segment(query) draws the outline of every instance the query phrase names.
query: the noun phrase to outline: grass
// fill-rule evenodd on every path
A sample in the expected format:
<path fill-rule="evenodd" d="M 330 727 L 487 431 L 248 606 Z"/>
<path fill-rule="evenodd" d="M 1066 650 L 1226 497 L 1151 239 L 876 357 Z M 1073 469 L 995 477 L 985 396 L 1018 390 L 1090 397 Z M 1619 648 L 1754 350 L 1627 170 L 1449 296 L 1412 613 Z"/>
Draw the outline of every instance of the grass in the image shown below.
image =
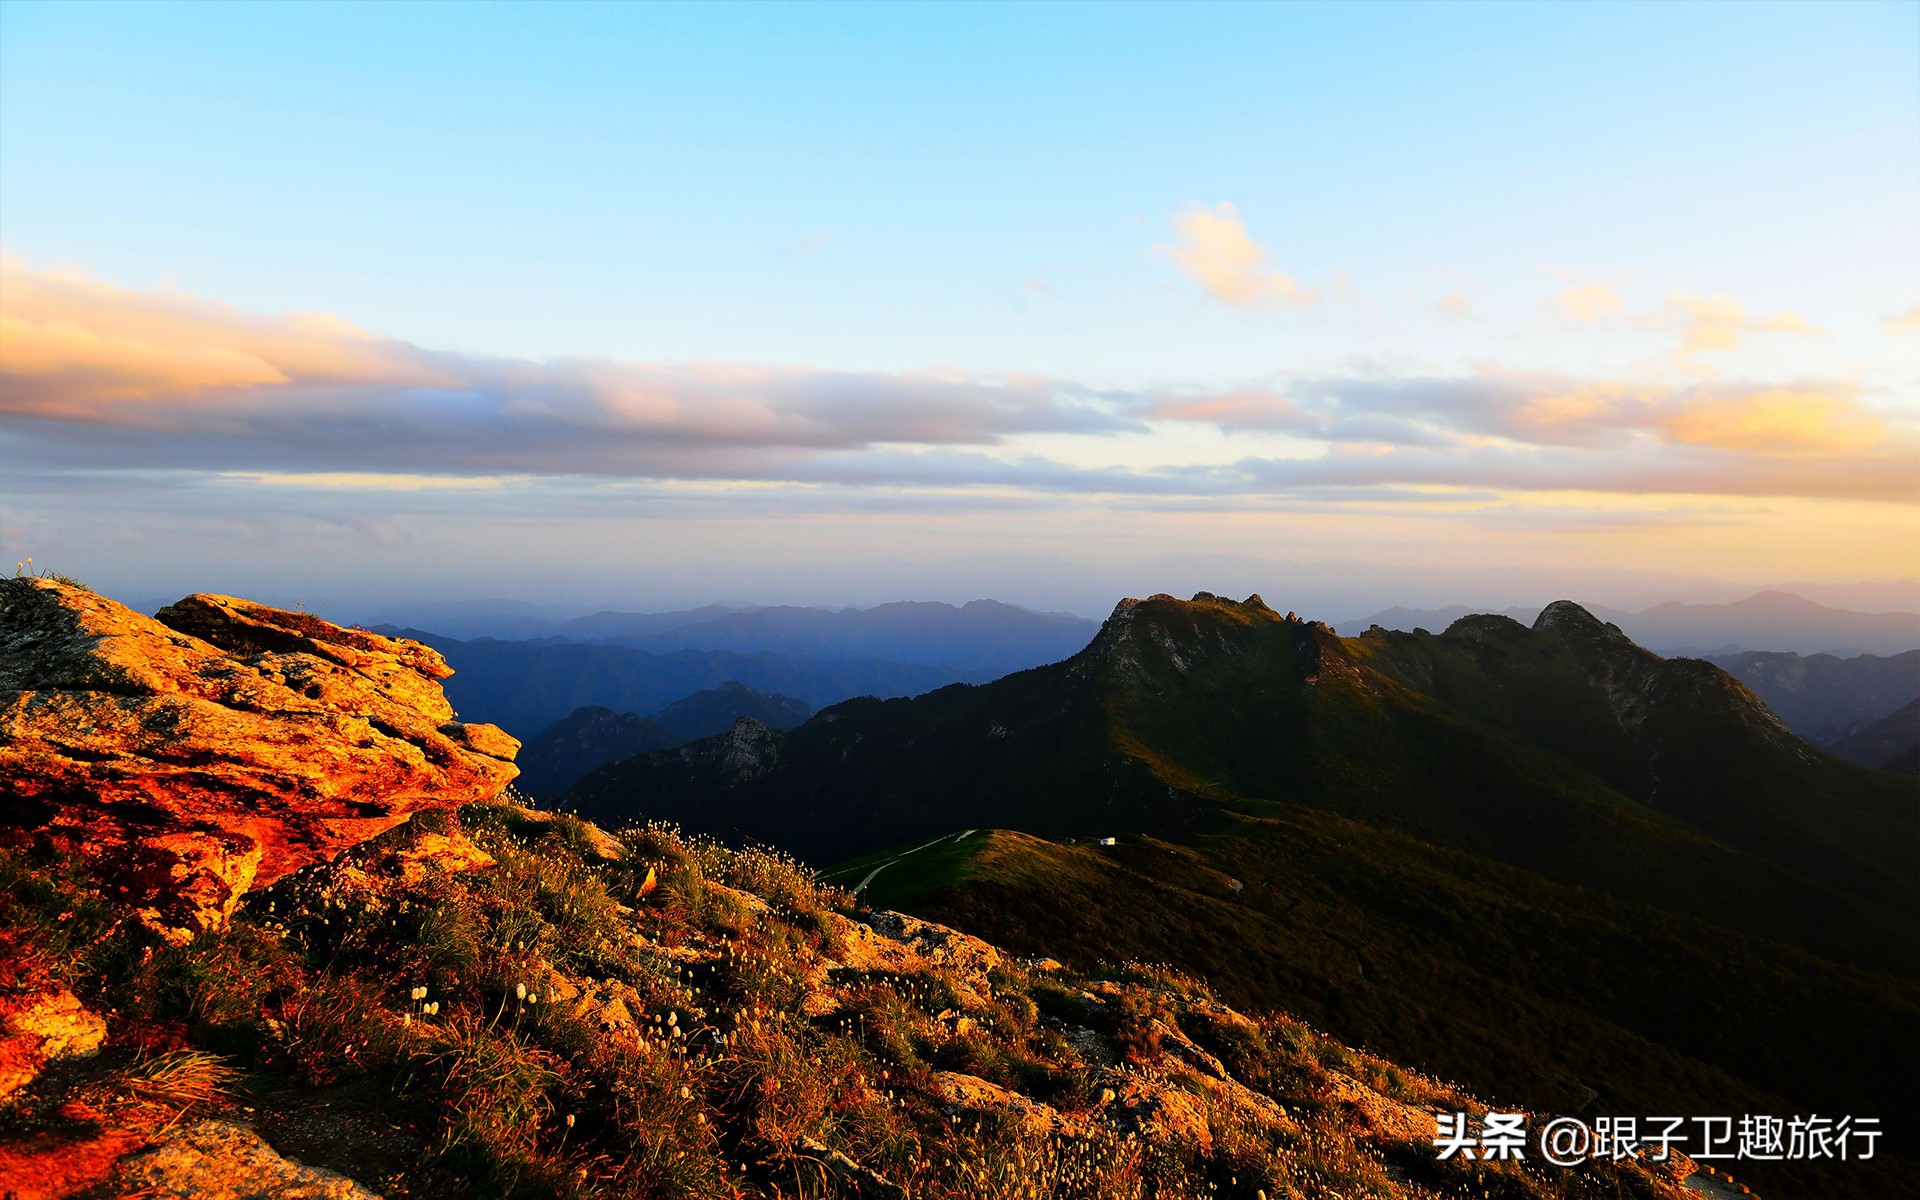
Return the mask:
<path fill-rule="evenodd" d="M 1284 1009 L 1401 1064 L 1418 1063 L 1484 1094 L 1555 1111 L 1577 1111 L 1592 1086 L 1606 1112 L 1907 1112 L 1915 1050 L 1903 1031 L 1920 1013 L 1914 986 L 1898 977 L 1851 970 L 1672 915 L 1655 919 L 1594 892 L 1483 864 L 1470 873 L 1439 849 L 1307 810 L 1189 845 L 1126 838 L 1118 847 L 1063 846 L 1016 832 L 981 831 L 960 885 L 915 902 L 914 912 L 976 932 L 1017 953 L 1054 955 L 1078 970 L 1096 972 L 1128 960 L 1176 960 L 1234 1005 L 1248 1011 Z M 1774 1169 L 1779 1185 L 1805 1195 L 1902 1195 L 1898 1176 L 1849 1163 L 1826 1171 L 1803 1165 Z M 1212 1046 L 1238 1077 L 1264 1086 L 1251 1061 Z M 1563 984 L 1539 965 L 1548 959 L 1588 968 Z M 1368 1081 L 1390 1096 L 1406 1094 L 1386 1073 Z M 1245 881 L 1237 894 L 1221 884 L 1226 875 Z M 1086 1024 L 1068 1004 L 1058 1015 Z"/>
<path fill-rule="evenodd" d="M 12 946 L 108 1016 L 115 1038 L 90 1086 L 154 1109 L 159 1122 L 244 1107 L 264 1128 L 329 1096 L 415 1147 L 397 1166 L 338 1136 L 300 1154 L 389 1194 L 413 1197 L 770 1197 L 835 1196 L 1159 1198 L 1321 1196 L 1649 1196 L 1613 1176 L 1569 1189 L 1526 1170 L 1502 1174 L 1504 1193 L 1447 1164 L 1419 1164 L 1422 1192 L 1322 1096 L 1332 1065 L 1421 1106 L 1478 1107 L 1455 1088 L 1345 1047 L 1293 1018 L 1231 1015 L 1198 979 L 1139 962 L 1091 975 L 1035 969 L 1013 959 L 979 979 L 936 964 L 903 972 L 846 966 L 852 898 L 790 858 L 646 826 L 626 831 L 610 855 L 606 837 L 576 821 L 476 805 L 457 815 L 428 814 L 329 865 L 308 868 L 251 897 L 230 928 L 177 947 L 119 921 L 82 875 L 17 851 L 0 852 L 0 924 Z M 1115 1090 L 1137 1085 L 1184 1093 L 1203 1115 L 1205 1144 L 1156 1138 L 1100 1115 Z M 405 883 L 404 856 L 423 833 L 469 836 L 495 860 L 494 868 Z M 1197 1045 L 1296 1116 L 1274 1125 L 1223 1102 L 1176 1053 Z M 1065 1126 L 1041 1129 L 1012 1111 L 954 1107 L 939 1089 L 940 1072 L 962 1072 L 1049 1106 Z M 73 1094 L 52 1079 L 0 1118 L 0 1139 L 47 1137 Z"/>
<path fill-rule="evenodd" d="M 33 568 L 33 558 L 29 557 L 17 563 L 13 579 L 44 579 L 83 591 L 92 592 L 91 588 L 78 580 L 64 574 L 45 568 Z"/>

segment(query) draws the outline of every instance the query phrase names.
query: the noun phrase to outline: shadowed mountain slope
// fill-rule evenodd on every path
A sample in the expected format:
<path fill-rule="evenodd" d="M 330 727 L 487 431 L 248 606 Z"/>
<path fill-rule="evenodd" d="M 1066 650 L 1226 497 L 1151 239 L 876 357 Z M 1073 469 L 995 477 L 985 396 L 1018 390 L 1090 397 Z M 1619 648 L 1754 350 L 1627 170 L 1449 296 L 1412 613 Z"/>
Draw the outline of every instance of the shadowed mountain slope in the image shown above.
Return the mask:
<path fill-rule="evenodd" d="M 1823 746 L 1849 729 L 1884 717 L 1920 696 L 1920 649 L 1890 656 L 1862 655 L 1849 658 L 1821 655 L 1761 652 L 1704 656 L 1752 689 L 1794 732 Z"/>
<path fill-rule="evenodd" d="M 651 713 L 694 692 L 737 681 L 765 693 L 791 696 L 815 708 L 863 695 L 915 695 L 959 681 L 982 681 L 992 672 L 967 672 L 948 668 L 879 661 L 830 661 L 777 654 L 687 650 L 658 654 L 619 646 L 551 641 L 458 640 L 416 630 L 380 629 L 421 642 L 444 654 L 456 673 L 446 693 L 459 711 L 474 720 L 486 719 L 526 738 L 581 706 L 598 705 L 618 712 Z"/>
<path fill-rule="evenodd" d="M 1694 654 L 1715 659 L 1745 653 L 1821 656 L 1844 655 L 1900 655 L 1920 645 L 1920 615 L 1910 611 L 1862 612 L 1821 604 L 1789 591 L 1767 590 L 1738 601 L 1713 604 L 1666 602 L 1637 612 L 1586 604 L 1588 611 L 1621 628 L 1634 642 L 1666 654 Z M 1399 606 L 1339 623 L 1340 629 L 1356 634 L 1376 623 L 1392 631 L 1439 630 L 1468 615 L 1483 615 L 1482 611 L 1456 605 L 1438 608 L 1411 609 Z M 1501 614 L 1531 624 L 1537 610 L 1514 606 Z"/>
<path fill-rule="evenodd" d="M 1849 730 L 1829 744 L 1828 749 L 1837 756 L 1862 765 L 1874 766 L 1884 770 L 1912 774 L 1920 770 L 1920 699 L 1916 699 L 1878 721 L 1868 722 Z"/>
<path fill-rule="evenodd" d="M 677 614 L 600 613 L 558 624 L 552 632 L 569 639 L 617 643 L 658 653 L 682 649 L 768 652 L 831 660 L 873 660 L 946 666 L 961 671 L 1003 673 L 1066 658 L 1081 649 L 1099 628 L 1097 622 L 1063 613 L 1042 613 L 992 600 L 976 600 L 960 606 L 937 602 L 897 602 L 865 608 L 831 609 L 783 606 L 731 610 L 712 608 Z"/>
<path fill-rule="evenodd" d="M 661 709 L 650 719 L 670 730 L 684 741 L 713 736 L 725 732 L 744 716 L 776 729 L 789 729 L 806 721 L 812 714 L 812 709 L 804 702 L 789 696 L 763 693 L 731 679 L 719 687 L 694 693 Z"/>
<path fill-rule="evenodd" d="M 646 718 L 634 713 L 618 713 L 602 706 L 583 706 L 545 728 L 526 743 L 518 760 L 522 773 L 518 786 L 527 796 L 546 799 L 559 796 L 579 777 L 606 764 L 654 750 L 668 748 L 725 731 L 744 716 L 778 729 L 788 729 L 805 721 L 812 713 L 805 703 L 786 696 L 764 694 L 735 680 L 716 688 L 695 692 Z"/>
<path fill-rule="evenodd" d="M 1908 904 L 1919 890 L 1910 878 L 1911 789 L 1824 756 L 1795 737 L 1740 684 L 1704 662 L 1658 659 L 1572 604 L 1550 605 L 1532 630 L 1504 618 L 1467 618 L 1443 636 L 1383 633 L 1342 640 L 1323 625 L 1203 594 L 1192 603 L 1165 597 L 1121 603 L 1090 647 L 1070 660 L 975 687 L 949 687 L 913 700 L 858 700 L 829 709 L 786 736 L 749 723 L 713 740 L 611 766 L 579 782 L 568 802 L 595 816 L 647 815 L 771 841 L 823 862 L 970 825 L 1021 827 L 1050 837 L 1116 830 L 1164 834 L 1213 826 L 1253 804 L 1309 803 L 1471 851 L 1611 888 L 1639 878 L 1663 896 L 1675 889 L 1661 874 L 1681 857 L 1743 894 L 1757 874 L 1792 869 L 1833 890 Z M 1730 846 L 1766 857 L 1750 863 Z"/>
<path fill-rule="evenodd" d="M 1064 663 L 908 700 L 843 703 L 785 735 L 745 721 L 721 737 L 609 766 L 579 781 L 566 803 L 603 822 L 642 815 L 784 846 L 817 862 L 918 844 L 962 829 L 1008 827 L 1039 838 L 980 837 L 994 867 L 933 877 L 914 904 L 967 921 L 1014 947 L 1065 946 L 1088 956 L 1162 958 L 1205 972 L 1237 1002 L 1295 1007 L 1340 1034 L 1415 1057 L 1496 1093 L 1572 1108 L 1592 1086 L 1622 1111 L 1768 1111 L 1768 1106 L 1847 1103 L 1891 1114 L 1912 1108 L 1902 1080 L 1920 1065 L 1900 1028 L 1920 1014 L 1913 863 L 1920 852 L 1920 785 L 1836 760 L 1796 738 L 1740 683 L 1706 662 L 1659 659 L 1573 604 L 1552 604 L 1530 628 L 1506 618 L 1467 618 L 1440 635 L 1380 632 L 1344 640 L 1320 624 L 1205 595 L 1123 602 L 1088 649 Z M 871 886 L 892 887 L 953 855 L 937 846 L 881 870 Z M 1119 834 L 1113 850 L 1054 843 Z"/>
<path fill-rule="evenodd" d="M 617 713 L 603 706 L 582 706 L 540 731 L 523 745 L 518 761 L 522 774 L 516 786 L 529 797 L 544 798 L 562 793 L 578 777 L 605 764 L 647 752 L 682 744 L 686 739 L 656 721 L 631 713 Z"/>

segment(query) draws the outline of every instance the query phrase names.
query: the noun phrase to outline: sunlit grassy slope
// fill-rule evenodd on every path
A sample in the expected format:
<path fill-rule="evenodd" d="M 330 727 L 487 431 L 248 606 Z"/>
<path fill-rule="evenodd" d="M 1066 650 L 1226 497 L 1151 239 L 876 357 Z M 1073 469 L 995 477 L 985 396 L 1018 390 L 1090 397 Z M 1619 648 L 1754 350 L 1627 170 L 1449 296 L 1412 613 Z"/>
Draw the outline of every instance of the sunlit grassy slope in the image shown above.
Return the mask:
<path fill-rule="evenodd" d="M 88 1195 L 149 1195 L 111 1176 L 113 1158 L 210 1117 L 258 1128 L 277 1149 L 398 1198 L 523 1200 L 1255 1200 L 1281 1197 L 1428 1200 L 1674 1200 L 1671 1178 L 1633 1164 L 1441 1161 L 1432 1153 L 1432 1109 L 1484 1114 L 1487 1106 L 1454 1086 L 1346 1046 L 1285 1014 L 1238 1015 L 1187 975 L 1133 962 L 1093 976 L 1009 957 L 963 936 L 864 911 L 787 858 L 641 826 L 614 839 L 586 824 L 506 804 L 423 815 L 329 864 L 314 864 L 251 898 L 229 927 L 180 946 L 116 917 L 114 902 L 67 861 L 0 849 L 0 942 L 21 986 L 66 985 L 116 1031 L 97 1057 L 48 1071 L 0 1106 L 0 1182 L 23 1195 Z M 255 1184 L 224 1177 L 222 1195 L 257 1194 Z"/>

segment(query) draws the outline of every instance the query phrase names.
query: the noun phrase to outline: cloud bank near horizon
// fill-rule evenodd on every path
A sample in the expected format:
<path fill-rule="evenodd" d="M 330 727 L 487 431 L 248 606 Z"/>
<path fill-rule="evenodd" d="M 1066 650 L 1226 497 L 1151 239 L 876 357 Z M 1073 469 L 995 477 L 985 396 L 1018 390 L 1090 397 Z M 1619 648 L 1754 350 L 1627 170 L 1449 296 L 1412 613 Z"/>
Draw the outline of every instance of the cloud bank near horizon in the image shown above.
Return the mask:
<path fill-rule="evenodd" d="M 433 477 L 554 477 L 938 490 L 955 496 L 1019 493 L 1146 497 L 1237 506 L 1266 495 L 1370 501 L 1404 488 L 1407 502 L 1438 501 L 1434 490 L 1804 498 L 1920 504 L 1915 421 L 1851 381 L 1738 382 L 1676 375 L 1627 381 L 1508 372 L 1487 364 L 1457 375 L 1308 377 L 1235 390 L 1112 391 L 1055 379 L 573 359 L 534 361 L 425 350 L 316 313 L 265 318 L 175 291 L 130 291 L 72 272 L 36 271 L 14 258 L 0 264 L 0 423 L 12 461 L 41 470 L 330 474 L 375 490 Z M 1698 312 L 1679 303 L 1686 353 L 1715 340 L 1697 327 L 1801 333 L 1811 327 L 1791 314 L 1758 320 L 1717 299 Z M 1157 459 L 1118 465 L 1120 446 L 1185 428 L 1205 428 L 1219 444 L 1200 461 L 1168 448 Z M 1576 289 L 1566 306 L 1602 315 L 1618 310 Z"/>

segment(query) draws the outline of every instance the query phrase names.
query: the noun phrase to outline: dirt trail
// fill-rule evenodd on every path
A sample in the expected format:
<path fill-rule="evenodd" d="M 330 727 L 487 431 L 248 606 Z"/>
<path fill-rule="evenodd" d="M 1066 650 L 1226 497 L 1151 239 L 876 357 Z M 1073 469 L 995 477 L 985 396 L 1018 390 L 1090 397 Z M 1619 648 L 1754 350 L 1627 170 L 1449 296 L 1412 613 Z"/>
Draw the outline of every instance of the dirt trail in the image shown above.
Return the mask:
<path fill-rule="evenodd" d="M 956 834 L 943 835 L 930 841 L 914 847 L 878 864 L 850 890 L 857 897 L 881 871 L 910 855 L 939 844 L 950 841 L 957 842 L 977 831 L 969 829 Z"/>

